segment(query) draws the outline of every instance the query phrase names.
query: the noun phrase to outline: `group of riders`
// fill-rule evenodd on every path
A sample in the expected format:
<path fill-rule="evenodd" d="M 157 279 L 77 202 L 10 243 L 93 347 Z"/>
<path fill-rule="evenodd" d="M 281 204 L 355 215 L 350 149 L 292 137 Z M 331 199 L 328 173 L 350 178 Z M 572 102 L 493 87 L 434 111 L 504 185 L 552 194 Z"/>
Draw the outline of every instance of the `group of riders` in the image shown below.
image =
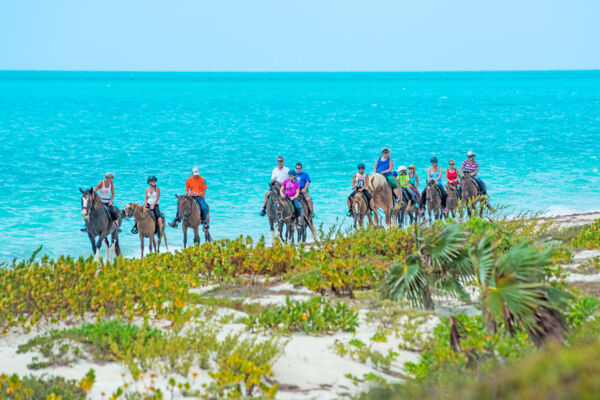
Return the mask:
<path fill-rule="evenodd" d="M 396 202 L 402 196 L 401 189 L 414 206 L 419 209 L 421 214 L 425 214 L 426 188 L 420 193 L 418 189 L 419 178 L 414 165 L 405 166 L 401 164 L 395 172 L 393 162 L 390 157 L 391 151 L 387 148 L 383 148 L 381 157 L 376 160 L 373 171 L 384 176 L 392 189 Z M 449 167 L 444 171 L 448 185 L 456 185 L 458 197 L 462 197 L 459 182 L 467 173 L 477 183 L 480 195 L 485 195 L 487 190 L 485 183 L 478 177 L 479 167 L 474 151 L 468 151 L 467 158 L 462 163 L 460 169 L 455 169 L 455 160 L 449 160 Z M 369 184 L 369 176 L 365 172 L 365 164 L 361 163 L 357 165 L 358 171 L 353 177 L 352 182 L 353 191 L 347 199 L 348 210 L 347 216 L 352 216 L 351 204 L 354 197 L 358 194 L 363 195 L 372 216 L 375 209 L 371 195 L 368 190 Z M 446 205 L 447 193 L 442 183 L 443 169 L 439 166 L 437 157 L 432 157 L 430 161 L 431 165 L 427 170 L 427 182 L 432 181 L 437 185 L 441 197 L 442 213 L 447 214 Z"/>
<path fill-rule="evenodd" d="M 279 195 L 293 206 L 298 225 L 302 225 L 303 207 L 300 197 L 304 198 L 309 216 L 313 218 L 313 203 L 309 193 L 311 180 L 308 174 L 303 171 L 302 163 L 297 163 L 294 170 L 284 166 L 284 158 L 280 156 L 277 160 L 277 166 L 272 170 L 271 183 L 279 186 Z M 414 165 L 401 166 L 395 171 L 389 148 L 383 148 L 381 157 L 376 160 L 373 171 L 384 176 L 392 189 L 396 202 L 402 196 L 401 189 L 416 208 L 420 209 L 422 215 L 425 211 L 426 190 L 419 192 L 419 178 Z M 486 184 L 478 177 L 479 167 L 474 151 L 469 151 L 466 158 L 462 163 L 460 169 L 455 168 L 455 160 L 449 160 L 449 167 L 444 171 L 448 185 L 457 185 L 459 199 L 461 195 L 459 182 L 467 173 L 479 187 L 480 194 L 486 194 Z M 186 180 L 185 193 L 194 199 L 201 213 L 203 226 L 207 229 L 208 207 L 205 200 L 207 186 L 204 178 L 200 176 L 198 167 L 193 167 L 191 176 Z M 353 198 L 359 194 L 364 196 L 370 213 L 374 215 L 375 209 L 369 189 L 369 176 L 365 172 L 365 164 L 361 163 L 357 166 L 358 172 L 353 175 L 352 182 L 353 191 L 347 198 L 348 211 L 346 216 L 352 216 L 351 205 Z M 112 204 L 115 195 L 113 179 L 115 175 L 111 172 L 106 172 L 103 179 L 93 190 L 98 194 L 110 217 L 118 227 L 119 221 L 118 209 Z M 152 212 L 160 230 L 163 229 L 164 216 L 159 209 L 160 193 L 156 176 L 152 175 L 147 178 L 148 187 L 145 191 L 144 205 Z M 432 166 L 427 169 L 427 181 L 435 181 L 441 195 L 442 213 L 446 213 L 447 192 L 442 184 L 443 169 L 438 164 L 438 158 L 432 157 L 430 161 Z M 265 215 L 271 193 L 270 189 L 265 193 L 261 216 Z M 176 216 L 169 226 L 176 228 L 182 217 L 178 209 Z M 137 227 L 133 226 L 132 233 L 137 233 Z"/>

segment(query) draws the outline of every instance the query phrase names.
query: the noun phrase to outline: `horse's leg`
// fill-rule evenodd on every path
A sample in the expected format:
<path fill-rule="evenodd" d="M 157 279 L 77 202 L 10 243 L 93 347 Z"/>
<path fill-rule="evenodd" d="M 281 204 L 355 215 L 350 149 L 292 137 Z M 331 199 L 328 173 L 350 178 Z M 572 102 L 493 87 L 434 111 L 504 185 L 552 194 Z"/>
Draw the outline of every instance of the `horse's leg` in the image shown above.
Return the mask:
<path fill-rule="evenodd" d="M 141 258 L 143 258 L 144 254 L 144 237 L 142 233 L 140 231 L 139 234 L 140 242 Z"/>
<path fill-rule="evenodd" d="M 88 231 L 88 236 L 90 240 L 92 247 L 92 251 L 95 256 L 96 254 L 96 244 L 94 239 Z"/>
<path fill-rule="evenodd" d="M 194 227 L 193 226 L 194 236 L 194 242 L 195 246 L 198 246 L 200 244 L 200 240 L 198 230 L 198 226 Z"/>
<path fill-rule="evenodd" d="M 184 249 L 186 248 L 187 240 L 187 223 L 184 221 L 182 224 L 183 237 L 183 241 Z"/>

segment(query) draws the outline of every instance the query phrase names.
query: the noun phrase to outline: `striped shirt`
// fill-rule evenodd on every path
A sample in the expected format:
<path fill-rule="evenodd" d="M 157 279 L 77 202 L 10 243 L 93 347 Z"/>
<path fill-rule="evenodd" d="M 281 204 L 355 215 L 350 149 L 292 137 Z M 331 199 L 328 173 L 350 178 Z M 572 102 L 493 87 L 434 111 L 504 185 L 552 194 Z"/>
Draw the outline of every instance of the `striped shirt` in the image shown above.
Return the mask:
<path fill-rule="evenodd" d="M 461 166 L 462 170 L 468 172 L 472 175 L 474 174 L 478 167 L 478 162 L 474 160 L 472 164 L 469 163 L 468 160 L 464 160 Z"/>

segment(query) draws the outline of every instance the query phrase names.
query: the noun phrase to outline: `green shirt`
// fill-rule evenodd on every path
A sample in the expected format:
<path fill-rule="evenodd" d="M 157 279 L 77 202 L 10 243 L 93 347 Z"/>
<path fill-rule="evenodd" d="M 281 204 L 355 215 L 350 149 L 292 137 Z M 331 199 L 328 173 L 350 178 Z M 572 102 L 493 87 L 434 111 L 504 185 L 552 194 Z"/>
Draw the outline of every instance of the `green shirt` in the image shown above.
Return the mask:
<path fill-rule="evenodd" d="M 409 177 L 410 176 L 406 175 L 399 174 L 397 177 L 399 183 L 401 187 L 409 187 Z"/>

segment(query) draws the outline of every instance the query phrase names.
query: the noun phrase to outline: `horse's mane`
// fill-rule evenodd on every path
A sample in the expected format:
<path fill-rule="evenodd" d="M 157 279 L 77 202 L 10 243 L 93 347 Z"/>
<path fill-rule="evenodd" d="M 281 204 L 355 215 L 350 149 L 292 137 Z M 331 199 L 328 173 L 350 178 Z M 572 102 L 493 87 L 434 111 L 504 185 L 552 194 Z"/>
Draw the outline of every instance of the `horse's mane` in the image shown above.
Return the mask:
<path fill-rule="evenodd" d="M 85 196 L 85 193 L 89 193 L 91 197 L 93 209 L 99 209 L 104 206 L 103 205 L 99 195 L 92 189 L 88 189 L 84 194 Z"/>
<path fill-rule="evenodd" d="M 382 174 L 378 173 L 374 173 L 369 176 L 369 188 L 372 192 L 378 190 L 386 185 L 387 185 L 387 179 Z"/>

